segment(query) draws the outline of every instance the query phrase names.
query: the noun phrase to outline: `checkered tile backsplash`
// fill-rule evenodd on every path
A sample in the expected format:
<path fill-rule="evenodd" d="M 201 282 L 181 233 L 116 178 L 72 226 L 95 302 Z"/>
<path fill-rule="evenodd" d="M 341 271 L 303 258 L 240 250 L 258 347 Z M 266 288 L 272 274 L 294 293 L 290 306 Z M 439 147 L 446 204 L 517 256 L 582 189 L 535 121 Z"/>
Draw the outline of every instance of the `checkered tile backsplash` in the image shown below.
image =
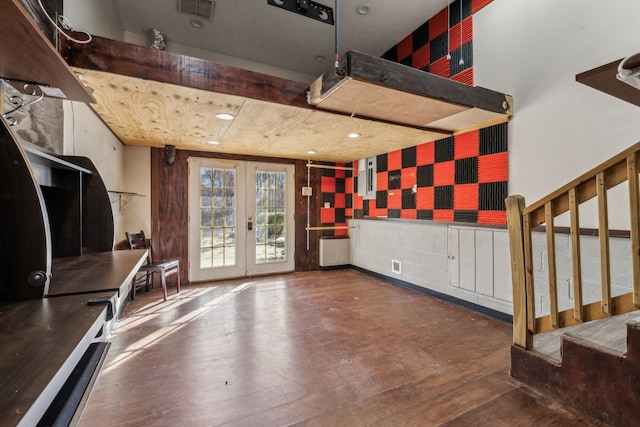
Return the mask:
<path fill-rule="evenodd" d="M 346 225 L 346 218 L 364 216 L 490 224 L 506 224 L 505 199 L 508 193 L 507 123 L 504 123 L 377 156 L 376 200 L 365 200 L 357 194 L 357 166 L 354 171 L 323 169 L 321 188 L 322 196 L 321 220 L 323 226 Z M 384 58 L 473 86 L 473 15 L 493 0 L 456 0 L 384 54 Z M 348 234 L 347 230 L 324 230 L 323 236 L 339 236 Z"/>

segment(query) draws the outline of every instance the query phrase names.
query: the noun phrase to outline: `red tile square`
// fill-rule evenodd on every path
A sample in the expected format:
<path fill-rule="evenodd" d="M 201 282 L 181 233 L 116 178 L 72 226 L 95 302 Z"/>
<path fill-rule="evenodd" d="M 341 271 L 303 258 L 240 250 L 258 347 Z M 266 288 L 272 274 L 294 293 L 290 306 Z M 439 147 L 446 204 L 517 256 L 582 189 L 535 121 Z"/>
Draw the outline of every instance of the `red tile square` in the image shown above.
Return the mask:
<path fill-rule="evenodd" d="M 492 0 L 472 0 L 472 13 L 474 14 L 492 2 Z"/>
<path fill-rule="evenodd" d="M 422 166 L 432 164 L 435 162 L 435 142 L 428 142 L 417 146 L 416 150 L 417 158 L 417 166 Z"/>
<path fill-rule="evenodd" d="M 454 159 L 460 159 L 478 156 L 479 152 L 479 130 L 473 130 L 475 131 L 468 132 L 454 136 Z"/>
<path fill-rule="evenodd" d="M 387 208 L 390 209 L 401 209 L 402 207 L 402 191 L 401 189 L 398 189 L 394 190 L 390 190 L 388 193 L 388 197 Z"/>
<path fill-rule="evenodd" d="M 349 194 L 354 192 L 353 189 L 353 178 L 346 178 L 345 181 L 345 193 Z"/>
<path fill-rule="evenodd" d="M 380 191 L 389 189 L 388 188 L 388 172 L 387 171 L 383 172 L 378 172 L 376 178 L 376 189 Z"/>
<path fill-rule="evenodd" d="M 428 43 L 413 53 L 412 60 L 412 67 L 418 69 L 422 69 L 429 65 L 430 61 L 430 44 Z"/>
<path fill-rule="evenodd" d="M 401 218 L 404 219 L 417 219 L 417 210 L 415 209 L 402 209 L 401 212 Z"/>
<path fill-rule="evenodd" d="M 363 197 L 357 195 L 357 193 L 353 193 L 353 209 L 362 210 L 363 208 L 364 202 Z"/>
<path fill-rule="evenodd" d="M 447 60 L 446 57 L 443 57 L 430 64 L 429 72 L 435 75 L 437 75 L 442 77 L 449 78 L 450 74 L 450 60 Z"/>
<path fill-rule="evenodd" d="M 504 211 L 478 211 L 478 224 L 497 224 L 504 225 L 507 223 L 506 212 Z"/>
<path fill-rule="evenodd" d="M 448 8 L 444 8 L 434 16 L 428 21 L 429 31 L 429 41 L 434 39 L 446 31 L 447 31 L 449 24 L 449 12 Z"/>
<path fill-rule="evenodd" d="M 434 210 L 433 215 L 433 219 L 438 221 L 442 221 L 453 222 L 454 220 L 454 211 L 452 210 Z"/>
<path fill-rule="evenodd" d="M 508 152 L 502 152 L 494 154 L 481 156 L 478 157 L 478 181 L 481 183 L 508 181 Z"/>
<path fill-rule="evenodd" d="M 384 217 L 388 216 L 388 210 L 385 208 L 377 208 L 376 207 L 374 216 L 379 217 Z"/>
<path fill-rule="evenodd" d="M 451 77 L 451 81 L 452 80 L 471 86 L 475 85 L 474 84 L 474 68 L 470 67 L 455 75 Z"/>
<path fill-rule="evenodd" d="M 334 231 L 334 235 L 337 236 L 347 236 L 348 234 L 348 229 L 337 229 Z M 338 224 L 340 225 L 344 225 L 346 226 L 348 224 Z"/>
<path fill-rule="evenodd" d="M 416 202 L 416 208 L 420 210 L 430 210 L 434 209 L 434 187 L 417 187 Z"/>
<path fill-rule="evenodd" d="M 469 16 L 462 21 L 462 23 L 459 23 L 450 29 L 449 36 L 449 48 L 451 52 L 455 51 L 473 39 L 473 17 Z"/>
<path fill-rule="evenodd" d="M 440 186 L 453 185 L 455 181 L 455 161 L 450 161 L 448 162 L 442 162 L 434 164 L 434 186 Z"/>
<path fill-rule="evenodd" d="M 335 193 L 335 197 L 334 208 L 345 208 L 346 206 L 346 195 L 343 193 Z"/>
<path fill-rule="evenodd" d="M 336 185 L 335 178 L 331 177 L 324 177 L 324 175 L 321 179 L 321 192 L 326 193 L 335 193 L 336 189 Z"/>
<path fill-rule="evenodd" d="M 335 172 L 335 177 L 338 178 L 345 178 L 346 176 L 346 170 L 342 169 L 336 169 Z M 340 163 L 339 163 L 335 165 L 341 167 L 345 167 L 345 165 Z"/>
<path fill-rule="evenodd" d="M 402 168 L 402 150 L 398 150 L 393 152 L 388 153 L 387 158 L 387 169 L 388 171 L 399 170 Z"/>
<path fill-rule="evenodd" d="M 346 208 L 345 211 L 345 216 L 347 217 L 351 217 L 352 219 L 353 215 L 353 208 Z"/>
<path fill-rule="evenodd" d="M 324 224 L 330 223 L 334 223 L 335 221 L 335 210 L 332 208 L 321 208 L 321 222 Z"/>
<path fill-rule="evenodd" d="M 402 40 L 397 46 L 397 58 L 398 62 L 402 61 L 410 55 L 413 51 L 413 36 L 414 35 L 410 34 Z"/>
<path fill-rule="evenodd" d="M 454 210 L 471 210 L 473 211 L 478 210 L 479 186 L 478 184 L 459 184 L 454 186 Z"/>
<path fill-rule="evenodd" d="M 401 170 L 401 189 L 409 189 L 413 188 L 413 186 L 417 184 L 417 167 L 412 167 L 410 168 L 405 168 Z"/>

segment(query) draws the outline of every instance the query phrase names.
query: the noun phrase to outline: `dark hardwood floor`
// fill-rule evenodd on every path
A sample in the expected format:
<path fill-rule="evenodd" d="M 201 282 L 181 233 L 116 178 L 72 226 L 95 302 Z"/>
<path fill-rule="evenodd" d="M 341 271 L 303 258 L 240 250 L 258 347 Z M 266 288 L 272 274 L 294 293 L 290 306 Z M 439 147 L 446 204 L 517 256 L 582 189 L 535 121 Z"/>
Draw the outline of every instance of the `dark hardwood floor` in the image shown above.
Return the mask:
<path fill-rule="evenodd" d="M 128 306 L 113 335 L 111 350 L 80 421 L 80 426 L 276 426 L 299 425 L 324 426 L 541 426 L 604 425 L 589 417 L 524 387 L 509 377 L 511 326 L 439 300 L 376 279 L 352 270 L 303 273 L 229 281 L 208 285 L 185 286 L 179 295 L 170 289 L 168 302 L 163 302 L 161 288 L 140 294 Z"/>

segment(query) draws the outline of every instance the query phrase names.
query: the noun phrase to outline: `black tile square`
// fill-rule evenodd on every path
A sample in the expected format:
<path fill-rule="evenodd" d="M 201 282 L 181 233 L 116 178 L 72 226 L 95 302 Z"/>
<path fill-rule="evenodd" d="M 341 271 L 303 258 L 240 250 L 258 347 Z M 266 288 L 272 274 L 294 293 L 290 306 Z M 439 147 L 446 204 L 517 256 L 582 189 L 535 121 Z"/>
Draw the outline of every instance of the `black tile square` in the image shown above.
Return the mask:
<path fill-rule="evenodd" d="M 358 178 L 357 176 L 353 178 L 353 193 L 357 193 L 358 189 L 358 182 L 359 176 Z"/>
<path fill-rule="evenodd" d="M 409 55 L 401 61 L 399 63 L 403 65 L 405 65 L 411 67 L 413 63 L 413 57 L 412 59 L 413 54 L 411 54 Z"/>
<path fill-rule="evenodd" d="M 508 124 L 505 123 L 500 124 L 480 129 L 479 132 L 479 155 L 487 155 L 502 152 L 508 152 Z"/>
<path fill-rule="evenodd" d="M 503 211 L 506 210 L 505 199 L 508 195 L 508 185 L 507 181 L 500 181 L 502 182 L 484 183 L 479 184 L 479 210 Z"/>
<path fill-rule="evenodd" d="M 350 209 L 353 208 L 353 194 L 351 193 L 347 193 L 345 196 L 345 207 Z"/>
<path fill-rule="evenodd" d="M 434 164 L 429 165 L 417 166 L 417 187 L 432 187 L 434 182 Z"/>
<path fill-rule="evenodd" d="M 364 209 L 354 209 L 353 217 L 356 218 L 362 218 L 365 216 L 364 213 Z"/>
<path fill-rule="evenodd" d="M 388 187 L 387 187 L 389 190 L 394 189 L 400 189 L 401 187 L 401 172 L 400 170 L 396 170 L 394 171 L 389 171 L 388 174 Z"/>
<path fill-rule="evenodd" d="M 449 186 L 440 186 L 434 188 L 434 209 L 442 209 L 449 210 L 453 209 L 453 202 L 454 186 L 453 185 Z"/>
<path fill-rule="evenodd" d="M 420 70 L 427 72 L 430 72 L 430 66 L 428 65 L 424 67 Z"/>
<path fill-rule="evenodd" d="M 322 171 L 322 176 L 327 177 L 334 177 L 336 176 L 335 172 L 337 171 L 334 169 L 323 168 Z"/>
<path fill-rule="evenodd" d="M 401 218 L 401 210 L 399 209 L 389 209 L 388 212 L 387 217 L 390 218 Z"/>
<path fill-rule="evenodd" d="M 383 54 L 384 59 L 392 61 L 397 62 L 398 54 L 397 49 L 397 45 L 395 45 L 386 52 Z"/>
<path fill-rule="evenodd" d="M 382 190 L 384 191 L 376 191 L 376 208 L 387 208 L 388 199 L 387 195 L 387 191 Z"/>
<path fill-rule="evenodd" d="M 352 178 L 353 176 L 353 170 L 346 170 L 345 173 L 345 177 L 348 178 Z M 351 168 L 355 167 L 353 162 L 350 163 L 346 164 L 346 167 Z"/>
<path fill-rule="evenodd" d="M 413 193 L 412 189 L 403 189 L 402 192 L 402 209 L 415 209 L 416 207 L 416 200 L 415 193 Z"/>
<path fill-rule="evenodd" d="M 413 51 L 416 51 L 425 45 L 429 42 L 429 20 L 413 31 L 412 35 Z"/>
<path fill-rule="evenodd" d="M 333 207 L 335 203 L 335 193 L 324 193 L 323 191 L 322 195 L 322 199 L 323 205 L 324 208 L 324 203 L 330 203 L 330 206 Z"/>
<path fill-rule="evenodd" d="M 332 229 L 325 229 L 321 231 L 322 238 L 323 237 L 333 237 L 334 235 L 334 230 Z M 322 223 L 322 226 L 325 227 L 330 227 L 336 225 L 332 223 Z"/>
<path fill-rule="evenodd" d="M 448 137 L 443 139 L 437 140 L 435 142 L 435 162 L 442 162 L 454 160 L 454 153 L 455 155 L 454 146 L 454 137 Z"/>
<path fill-rule="evenodd" d="M 474 42 L 470 41 L 452 52 L 451 51 L 450 71 L 450 76 L 453 76 L 469 68 L 473 67 L 473 43 Z M 464 61 L 460 66 L 460 61 L 461 57 Z"/>
<path fill-rule="evenodd" d="M 458 222 L 477 223 L 478 219 L 478 212 L 476 211 L 471 211 L 457 210 L 455 211 L 454 212 L 454 222 Z"/>
<path fill-rule="evenodd" d="M 370 200 L 364 200 L 363 203 L 363 214 L 366 218 L 366 216 L 370 216 Z"/>
<path fill-rule="evenodd" d="M 339 224 L 344 223 L 346 222 L 346 218 L 345 209 L 343 208 L 336 208 L 335 211 L 335 222 Z"/>
<path fill-rule="evenodd" d="M 478 183 L 478 159 L 479 158 L 475 157 L 468 158 L 455 160 L 455 184 L 461 184 Z"/>
<path fill-rule="evenodd" d="M 346 183 L 344 178 L 336 178 L 335 187 L 336 185 L 336 193 L 345 193 L 346 189 Z"/>
<path fill-rule="evenodd" d="M 467 18 L 467 17 L 471 16 L 472 8 L 472 0 L 457 0 L 450 4 L 449 9 L 449 27 L 451 28 L 456 25 L 461 21 L 461 15 L 463 20 Z"/>
<path fill-rule="evenodd" d="M 402 168 L 416 167 L 417 158 L 416 151 L 416 146 L 413 146 L 408 148 L 402 149 Z"/>
<path fill-rule="evenodd" d="M 448 32 L 445 31 L 440 35 L 430 41 L 430 64 L 441 58 L 447 55 L 448 43 Z"/>
<path fill-rule="evenodd" d="M 417 219 L 424 220 L 433 220 L 433 210 L 418 210 L 417 213 Z"/>
<path fill-rule="evenodd" d="M 376 171 L 379 172 L 383 172 L 387 171 L 388 167 L 388 158 L 387 154 L 381 154 L 376 157 Z"/>

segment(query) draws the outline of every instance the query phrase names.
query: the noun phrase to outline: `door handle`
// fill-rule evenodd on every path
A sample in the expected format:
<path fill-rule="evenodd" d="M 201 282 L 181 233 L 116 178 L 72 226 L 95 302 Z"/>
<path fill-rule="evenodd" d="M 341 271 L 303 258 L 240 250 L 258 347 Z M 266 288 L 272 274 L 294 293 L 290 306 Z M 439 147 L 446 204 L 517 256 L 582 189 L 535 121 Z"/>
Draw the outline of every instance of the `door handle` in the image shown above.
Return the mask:
<path fill-rule="evenodd" d="M 251 231 L 253 228 L 253 223 L 252 221 L 248 221 L 247 226 L 247 230 Z"/>

